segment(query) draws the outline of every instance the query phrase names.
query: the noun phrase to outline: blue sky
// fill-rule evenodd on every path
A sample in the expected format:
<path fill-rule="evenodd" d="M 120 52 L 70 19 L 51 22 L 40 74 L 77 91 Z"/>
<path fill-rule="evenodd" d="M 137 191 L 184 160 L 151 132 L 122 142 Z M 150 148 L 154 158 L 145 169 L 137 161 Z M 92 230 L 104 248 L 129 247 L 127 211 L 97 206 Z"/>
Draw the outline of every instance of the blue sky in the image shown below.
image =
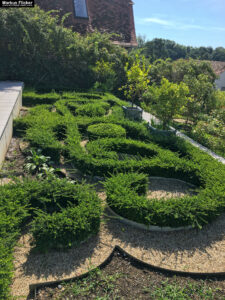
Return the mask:
<path fill-rule="evenodd" d="M 173 40 L 183 45 L 200 46 L 225 47 L 225 0 L 137 0 L 135 1 L 134 10 L 136 29 L 137 34 L 145 35 L 148 40 L 152 40 L 154 38 L 161 38 Z"/>

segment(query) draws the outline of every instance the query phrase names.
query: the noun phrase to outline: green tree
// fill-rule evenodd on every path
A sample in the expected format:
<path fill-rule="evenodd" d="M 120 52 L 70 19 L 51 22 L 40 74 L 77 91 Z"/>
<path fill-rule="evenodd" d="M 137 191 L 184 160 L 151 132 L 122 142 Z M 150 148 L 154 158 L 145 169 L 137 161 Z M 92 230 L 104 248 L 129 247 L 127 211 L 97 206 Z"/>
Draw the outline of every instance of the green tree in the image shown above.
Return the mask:
<path fill-rule="evenodd" d="M 132 104 L 132 108 L 135 102 L 139 102 L 142 100 L 142 96 L 147 89 L 150 81 L 148 77 L 149 71 L 151 67 L 152 66 L 148 65 L 146 59 L 143 57 L 141 57 L 137 54 L 135 58 L 137 58 L 132 62 L 131 67 L 128 62 L 125 67 L 125 69 L 127 77 L 127 83 L 119 89 L 124 90 L 124 94 L 127 99 L 131 100 Z"/>
<path fill-rule="evenodd" d="M 185 75 L 184 78 L 184 83 L 186 83 L 189 88 L 189 96 L 190 102 L 189 100 L 186 106 L 185 114 L 187 118 L 187 122 L 190 119 L 196 123 L 199 118 L 201 114 L 209 114 L 216 106 L 216 92 L 214 88 L 214 86 L 210 81 L 207 75 L 203 74 L 201 74 L 196 77 L 193 77 L 189 75 Z"/>
<path fill-rule="evenodd" d="M 180 113 L 184 108 L 188 101 L 188 97 L 189 90 L 186 84 L 182 82 L 178 84 L 170 82 L 165 78 L 163 78 L 160 86 L 154 85 L 149 88 L 148 92 L 145 94 L 145 98 L 150 97 L 153 104 L 155 112 L 162 122 L 164 128 L 166 128 L 170 123 L 176 114 Z"/>
<path fill-rule="evenodd" d="M 102 61 L 112 66 L 116 74 L 113 90 L 117 90 L 126 80 L 124 67 L 128 59 L 127 51 L 121 47 L 114 45 L 111 41 L 112 35 L 102 34 L 95 32 L 86 36 L 82 36 L 63 26 L 66 15 L 61 21 L 55 11 L 53 17 L 51 12 L 45 12 L 37 6 L 28 10 L 24 9 L 0 9 L 0 55 L 1 59 L 0 70 L 0 80 L 18 80 L 23 81 L 28 85 L 38 88 L 51 90 L 52 89 L 75 89 L 80 90 L 92 88 L 95 82 L 99 80 L 99 74 L 95 73 L 94 68 L 97 62 Z"/>

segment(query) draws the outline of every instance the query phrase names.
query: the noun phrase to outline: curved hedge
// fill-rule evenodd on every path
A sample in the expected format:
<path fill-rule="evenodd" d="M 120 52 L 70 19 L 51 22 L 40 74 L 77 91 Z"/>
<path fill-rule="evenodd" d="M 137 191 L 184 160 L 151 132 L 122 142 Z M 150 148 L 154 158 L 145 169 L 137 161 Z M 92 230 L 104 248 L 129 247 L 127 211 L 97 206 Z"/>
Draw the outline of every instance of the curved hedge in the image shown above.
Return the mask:
<path fill-rule="evenodd" d="M 126 130 L 122 127 L 119 125 L 108 123 L 99 123 L 97 124 L 91 125 L 87 128 L 87 132 L 89 139 L 105 138 L 107 137 L 112 138 L 121 137 L 125 137 L 126 135 Z"/>
<path fill-rule="evenodd" d="M 38 106 L 32 109 L 25 118 L 16 121 L 17 131 L 20 127 L 24 134 L 24 138 L 29 140 L 31 144 L 42 146 L 43 152 L 50 156 L 55 151 L 60 155 L 64 155 L 81 171 L 88 174 L 108 177 L 112 174 L 134 172 L 142 173 L 152 176 L 170 177 L 187 181 L 200 187 L 200 193 L 196 196 L 166 201 L 166 212 L 159 217 L 151 215 L 150 224 L 177 227 L 186 225 L 201 226 L 223 212 L 225 205 L 225 166 L 215 160 L 207 154 L 181 139 L 176 137 L 170 138 L 159 138 L 150 134 L 145 123 L 139 123 L 126 120 L 122 114 L 121 101 L 110 95 L 99 95 L 102 101 L 111 105 L 112 114 L 101 117 L 76 116 L 71 106 L 76 110 L 79 106 L 84 104 L 84 99 L 75 93 L 73 98 L 62 99 L 54 103 L 57 110 L 53 113 L 50 106 Z M 126 131 L 126 137 L 114 137 L 101 138 L 98 134 L 98 139 L 89 142 L 84 149 L 80 144 L 83 138 L 87 136 L 91 128 L 97 129 L 97 133 L 101 134 L 99 128 L 108 128 L 108 126 L 119 126 Z M 163 201 L 154 201 L 155 210 L 160 211 L 161 207 L 157 206 Z M 139 203 L 143 200 L 132 196 Z M 91 103 L 100 100 L 90 99 Z M 139 211 L 137 205 L 134 210 Z M 63 143 L 59 139 L 63 137 Z"/>
<path fill-rule="evenodd" d="M 110 107 L 111 106 L 107 103 L 103 103 L 105 102 L 101 103 L 89 103 L 78 106 L 78 107 L 75 112 L 77 116 L 78 115 L 92 117 L 104 116 L 108 111 Z"/>
<path fill-rule="evenodd" d="M 30 231 L 33 235 L 36 247 L 42 251 L 50 249 L 55 249 L 68 248 L 81 242 L 91 235 L 98 233 L 100 222 L 101 207 L 100 200 L 94 191 L 87 185 L 72 183 L 65 179 L 52 178 L 52 179 L 42 181 L 32 180 L 28 180 L 24 182 L 11 185 L 7 195 L 7 201 L 17 201 L 21 198 L 27 205 L 27 211 L 30 217 L 23 222 L 29 222 L 31 228 Z M 8 189 L 9 187 L 5 186 L 0 191 Z"/>
<path fill-rule="evenodd" d="M 146 194 L 146 183 L 149 177 L 145 174 L 133 173 L 121 173 L 111 177 L 105 182 L 105 186 L 107 195 L 107 202 L 110 208 L 114 210 L 119 215 L 130 220 L 149 226 L 170 227 L 179 227 L 191 225 L 200 228 L 205 224 L 212 220 L 224 211 L 225 205 L 225 201 L 221 199 L 219 201 L 219 193 L 222 197 L 222 193 L 220 194 L 218 188 L 218 195 L 214 195 L 213 199 L 210 195 L 210 188 L 202 189 L 197 196 L 186 196 L 181 198 L 161 199 L 147 199 Z"/>

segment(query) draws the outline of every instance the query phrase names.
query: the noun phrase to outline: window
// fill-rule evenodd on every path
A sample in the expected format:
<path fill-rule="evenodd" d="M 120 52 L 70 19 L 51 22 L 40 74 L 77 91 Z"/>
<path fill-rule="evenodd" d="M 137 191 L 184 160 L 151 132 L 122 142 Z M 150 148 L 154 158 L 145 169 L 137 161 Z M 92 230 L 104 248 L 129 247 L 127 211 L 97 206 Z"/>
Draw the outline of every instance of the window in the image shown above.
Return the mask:
<path fill-rule="evenodd" d="M 75 16 L 77 17 L 84 18 L 88 18 L 87 8 L 86 1 L 87 0 L 74 0 L 75 12 Z"/>

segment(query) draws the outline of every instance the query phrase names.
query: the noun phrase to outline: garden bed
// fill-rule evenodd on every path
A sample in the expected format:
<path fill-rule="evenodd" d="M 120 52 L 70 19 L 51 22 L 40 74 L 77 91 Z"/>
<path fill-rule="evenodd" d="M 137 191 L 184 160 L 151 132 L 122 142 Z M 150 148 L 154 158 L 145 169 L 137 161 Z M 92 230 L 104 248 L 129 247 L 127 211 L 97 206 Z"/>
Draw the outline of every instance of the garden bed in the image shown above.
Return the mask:
<path fill-rule="evenodd" d="M 34 237 L 24 231 L 15 252 L 15 274 L 12 289 L 15 296 L 28 295 L 29 284 L 40 282 L 69 278 L 86 271 L 90 266 L 90 262 L 99 265 L 109 254 L 115 245 L 119 245 L 134 256 L 152 264 L 178 270 L 214 272 L 224 271 L 223 264 L 219 263 L 218 258 L 225 262 L 224 252 L 224 235 L 221 231 L 225 203 L 224 194 L 224 166 L 204 153 L 178 138 L 166 139 L 158 139 L 150 134 L 146 124 L 130 121 L 124 118 L 122 107 L 124 102 L 109 94 L 92 95 L 72 93 L 61 94 L 54 99 L 54 103 L 48 104 L 41 101 L 42 105 L 32 107 L 27 114 L 16 120 L 14 128 L 16 139 L 23 139 L 28 149 L 42 149 L 41 155 L 50 156 L 48 168 L 63 168 L 65 176 L 69 179 L 73 178 L 80 181 L 84 178 L 96 183 L 97 178 L 109 180 L 112 174 L 121 173 L 125 174 L 138 172 L 148 177 L 169 177 L 175 180 L 180 179 L 197 186 L 199 190 L 197 195 L 178 194 L 177 208 L 182 212 L 176 216 L 176 210 L 160 221 L 158 225 L 171 226 L 175 228 L 181 226 L 192 226 L 198 228 L 204 225 L 203 230 L 192 229 L 190 233 L 175 233 L 159 234 L 149 233 L 123 225 L 117 220 L 112 220 L 109 215 L 104 218 L 97 236 L 89 238 L 90 234 L 86 234 L 81 245 L 68 240 L 69 251 L 65 252 L 58 251 L 62 248 L 62 241 L 58 243 L 57 251 L 42 253 L 34 253 L 33 246 Z M 21 163 L 20 169 L 23 175 L 33 178 L 38 174 L 27 175 Z M 158 185 L 152 198 L 157 198 L 157 194 L 163 192 Z M 171 203 L 171 198 L 164 192 L 163 197 L 166 203 Z M 104 204 L 105 198 L 104 189 L 99 195 Z M 152 218 L 149 222 L 157 224 L 157 218 Z M 21 154 L 25 163 L 27 154 Z M 35 225 L 34 229 L 39 233 L 39 227 Z M 104 137 L 99 128 L 104 128 Z M 43 183 L 46 175 L 44 172 Z M 40 95 L 37 98 L 40 103 Z M 54 161 L 50 165 L 50 159 Z M 157 200 L 160 204 L 162 199 Z M 12 160 L 16 160 L 16 155 Z M 147 200 L 152 203 L 152 199 Z"/>
<path fill-rule="evenodd" d="M 151 206 L 146 208 L 147 203 L 140 195 L 134 196 L 129 188 L 128 182 L 124 182 L 124 190 L 118 189 L 115 183 L 113 186 L 113 179 L 109 179 L 108 189 L 107 193 L 111 208 L 116 208 L 116 212 L 133 221 L 142 223 L 146 225 L 173 227 L 191 226 L 200 228 L 207 223 L 213 220 L 225 210 L 224 184 L 225 166 L 216 162 L 208 155 L 184 141 L 176 137 L 159 137 L 149 133 L 147 124 L 125 120 L 122 108 L 123 102 L 110 94 L 99 95 L 91 99 L 85 94 L 71 94 L 71 96 L 67 93 L 54 103 L 54 112 L 51 105 L 43 105 L 33 108 L 28 115 L 16 121 L 15 126 L 16 133 L 21 135 L 29 142 L 32 147 L 41 147 L 44 154 L 49 156 L 58 163 L 62 156 L 71 162 L 81 173 L 93 176 L 109 177 L 113 174 L 135 172 L 146 174 L 146 176 L 159 176 L 182 180 L 195 185 L 199 188 L 199 194 L 166 201 L 151 201 Z M 125 204 L 126 208 L 124 211 L 121 196 L 127 197 L 129 204 Z M 121 185 L 122 175 L 117 184 Z M 88 138 L 88 143 L 81 143 Z M 142 211 L 140 205 L 136 203 L 142 203 Z M 133 199 L 131 204 L 129 197 Z M 110 109 L 112 114 L 108 115 Z"/>
<path fill-rule="evenodd" d="M 15 252 L 15 272 L 12 290 L 14 296 L 27 296 L 29 293 L 29 285 L 34 284 L 71 278 L 87 272 L 91 268 L 99 266 L 111 253 L 114 246 L 118 245 L 130 254 L 144 262 L 167 269 L 189 272 L 210 273 L 225 272 L 224 262 L 225 260 L 225 247 L 224 232 L 225 220 L 224 215 L 211 224 L 204 227 L 201 231 L 197 230 L 184 231 L 172 233 L 158 233 L 139 230 L 127 225 L 122 224 L 117 220 L 109 216 L 105 213 L 105 217 L 102 222 L 99 234 L 77 247 L 64 252 L 56 252 L 41 254 L 36 254 L 31 251 L 32 247 L 28 236 L 21 237 L 19 244 Z"/>
<path fill-rule="evenodd" d="M 89 273 L 90 274 L 82 279 L 75 280 L 68 283 L 63 283 L 59 284 L 55 287 L 40 288 L 36 290 L 36 296 L 33 300 L 64 299 L 97 299 L 136 299 L 189 299 L 223 299 L 225 292 L 225 282 L 218 280 L 199 280 L 164 274 L 153 270 L 132 259 L 116 249 L 107 265 L 101 269 L 97 269 Z"/>

